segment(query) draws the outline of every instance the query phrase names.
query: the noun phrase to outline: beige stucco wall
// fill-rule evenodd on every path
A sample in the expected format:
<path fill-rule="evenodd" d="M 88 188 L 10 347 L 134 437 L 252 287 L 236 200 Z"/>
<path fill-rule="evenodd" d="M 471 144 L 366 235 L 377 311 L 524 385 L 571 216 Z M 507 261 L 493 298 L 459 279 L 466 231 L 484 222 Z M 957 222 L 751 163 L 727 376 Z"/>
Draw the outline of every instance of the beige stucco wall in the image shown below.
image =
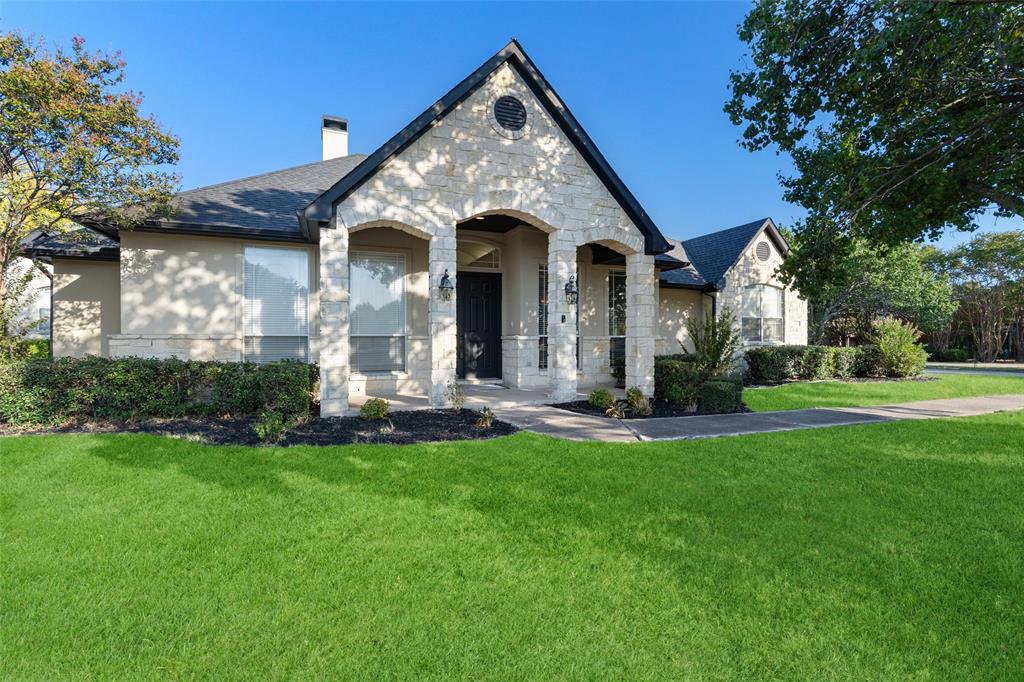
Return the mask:
<path fill-rule="evenodd" d="M 687 351 L 692 351 L 693 347 L 685 322 L 692 317 L 702 321 L 705 295 L 698 290 L 662 288 L 660 292 L 660 302 L 658 316 L 658 335 L 656 351 L 659 355 L 680 353 L 685 345 Z"/>
<path fill-rule="evenodd" d="M 311 359 L 316 360 L 318 319 L 317 289 L 318 251 L 315 246 L 214 237 L 128 232 L 121 235 L 120 285 L 121 289 L 120 333 L 111 339 L 111 353 L 118 356 L 172 357 L 206 360 L 242 360 L 244 247 L 248 244 L 303 249 L 310 254 L 310 341 Z"/>
<path fill-rule="evenodd" d="M 735 266 L 727 272 L 724 285 L 717 295 L 719 311 L 729 307 L 739 318 L 742 302 L 742 288 L 752 284 L 768 284 L 784 288 L 784 284 L 778 277 L 776 273 L 783 261 L 784 257 L 770 237 L 763 231 L 752 241 Z M 784 296 L 785 344 L 796 345 L 805 345 L 807 341 L 807 304 L 793 288 L 786 288 Z M 769 244 L 770 256 L 767 261 L 760 261 L 756 255 L 756 246 L 761 240 Z"/>
<path fill-rule="evenodd" d="M 53 302 L 53 357 L 97 355 L 108 356 L 108 337 L 118 332 L 120 324 L 120 286 L 117 262 L 90 261 L 79 259 L 54 259 Z"/>

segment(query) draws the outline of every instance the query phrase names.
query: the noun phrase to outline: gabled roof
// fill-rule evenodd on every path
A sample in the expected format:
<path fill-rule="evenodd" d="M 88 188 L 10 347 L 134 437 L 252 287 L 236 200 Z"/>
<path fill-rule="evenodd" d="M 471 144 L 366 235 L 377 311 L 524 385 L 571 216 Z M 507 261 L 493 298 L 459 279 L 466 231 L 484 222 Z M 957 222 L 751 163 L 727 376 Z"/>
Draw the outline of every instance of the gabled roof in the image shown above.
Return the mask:
<path fill-rule="evenodd" d="M 707 283 L 716 288 L 721 286 L 725 275 L 736 263 L 762 229 L 766 229 L 769 235 L 783 254 L 788 253 L 789 247 L 785 240 L 779 232 L 770 218 L 764 218 L 759 220 L 687 240 L 682 243 L 688 258 Z"/>
<path fill-rule="evenodd" d="M 484 84 L 489 76 L 503 64 L 508 63 L 531 89 L 551 117 L 559 126 L 644 236 L 646 253 L 657 254 L 668 252 L 671 247 L 663 235 L 605 159 L 592 140 L 527 55 L 517 41 L 513 40 L 373 153 L 350 173 L 342 178 L 309 204 L 299 217 L 306 224 L 304 229 L 308 234 L 314 231 L 309 223 L 325 226 L 331 219 L 334 207 L 369 179 L 382 167 L 427 131 L 434 122 L 442 118 Z"/>
<path fill-rule="evenodd" d="M 156 221 L 147 224 L 141 229 L 230 235 L 301 239 L 307 239 L 296 219 L 296 214 L 340 178 L 348 173 L 365 159 L 366 155 L 352 155 L 307 164 L 181 192 L 175 196 L 174 203 L 177 212 L 173 219 Z"/>
<path fill-rule="evenodd" d="M 106 260 L 117 261 L 119 257 L 119 243 L 115 240 L 85 227 L 63 235 L 41 234 L 23 246 L 21 251 L 25 256 L 47 260 L 57 257 L 77 258 L 91 260 Z"/>
<path fill-rule="evenodd" d="M 707 289 L 707 282 L 689 259 L 681 241 L 669 238 L 669 242 L 673 247 L 668 255 L 686 264 L 682 267 L 670 270 L 661 270 L 659 276 L 659 282 L 661 286 L 672 288 Z"/>

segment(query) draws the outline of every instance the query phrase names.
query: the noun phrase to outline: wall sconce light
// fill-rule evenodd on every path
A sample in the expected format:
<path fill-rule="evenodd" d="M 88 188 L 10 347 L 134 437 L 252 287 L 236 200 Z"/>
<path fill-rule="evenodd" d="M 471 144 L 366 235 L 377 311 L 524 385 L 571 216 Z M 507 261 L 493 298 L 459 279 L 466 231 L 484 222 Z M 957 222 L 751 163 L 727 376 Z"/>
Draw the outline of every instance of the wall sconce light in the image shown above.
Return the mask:
<path fill-rule="evenodd" d="M 439 289 L 441 300 L 446 301 L 451 301 L 454 289 L 454 285 L 451 280 L 448 270 L 446 269 L 440 280 Z"/>
<path fill-rule="evenodd" d="M 566 300 L 569 305 L 575 305 L 578 301 L 578 297 L 579 295 L 575 277 L 573 274 L 569 279 L 565 286 L 565 290 Z"/>

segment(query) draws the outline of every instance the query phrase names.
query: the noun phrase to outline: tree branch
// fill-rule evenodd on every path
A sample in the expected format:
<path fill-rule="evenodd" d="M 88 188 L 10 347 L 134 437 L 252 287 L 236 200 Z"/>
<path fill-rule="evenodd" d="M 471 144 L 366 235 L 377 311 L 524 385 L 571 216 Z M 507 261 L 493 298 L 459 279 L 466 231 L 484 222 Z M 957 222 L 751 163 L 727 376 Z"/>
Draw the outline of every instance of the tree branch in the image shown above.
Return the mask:
<path fill-rule="evenodd" d="M 1010 211 L 1019 216 L 1024 217 L 1024 199 L 1019 198 L 998 190 L 990 186 L 977 182 L 965 180 L 961 182 L 961 186 L 966 190 L 973 192 L 988 199 L 1005 210 Z"/>

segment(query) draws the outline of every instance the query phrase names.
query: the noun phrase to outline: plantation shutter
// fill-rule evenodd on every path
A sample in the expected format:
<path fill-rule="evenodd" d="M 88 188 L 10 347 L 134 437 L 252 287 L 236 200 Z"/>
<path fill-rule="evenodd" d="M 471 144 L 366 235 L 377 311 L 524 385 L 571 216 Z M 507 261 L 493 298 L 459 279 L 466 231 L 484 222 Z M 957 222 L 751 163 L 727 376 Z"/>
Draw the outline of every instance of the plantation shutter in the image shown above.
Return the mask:
<path fill-rule="evenodd" d="M 244 354 L 247 361 L 264 362 L 287 359 L 308 361 L 308 311 L 309 277 L 308 254 L 304 249 L 248 246 L 244 248 L 243 299 Z"/>
<path fill-rule="evenodd" d="M 406 343 L 405 279 L 406 271 L 405 259 L 403 254 L 354 252 L 350 254 L 350 303 L 351 317 L 350 338 L 352 371 L 365 372 L 405 371 Z"/>

